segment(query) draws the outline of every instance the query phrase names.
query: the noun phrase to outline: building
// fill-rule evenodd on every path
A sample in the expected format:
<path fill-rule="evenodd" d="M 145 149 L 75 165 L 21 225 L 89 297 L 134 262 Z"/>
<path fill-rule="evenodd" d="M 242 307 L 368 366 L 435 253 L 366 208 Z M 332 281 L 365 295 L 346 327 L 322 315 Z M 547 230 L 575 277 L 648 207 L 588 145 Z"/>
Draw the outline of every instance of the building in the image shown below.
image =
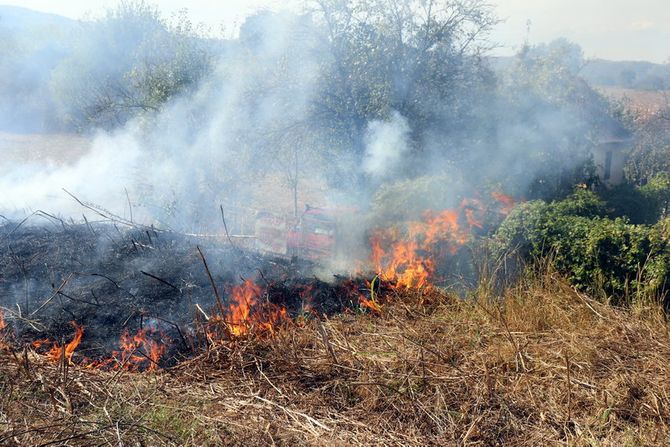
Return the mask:
<path fill-rule="evenodd" d="M 602 185 L 608 188 L 621 184 L 625 180 L 624 169 L 628 152 L 633 147 L 633 137 L 631 133 L 615 120 L 611 119 L 602 125 L 596 142 L 596 146 L 593 152 L 593 157 L 598 177 Z"/>

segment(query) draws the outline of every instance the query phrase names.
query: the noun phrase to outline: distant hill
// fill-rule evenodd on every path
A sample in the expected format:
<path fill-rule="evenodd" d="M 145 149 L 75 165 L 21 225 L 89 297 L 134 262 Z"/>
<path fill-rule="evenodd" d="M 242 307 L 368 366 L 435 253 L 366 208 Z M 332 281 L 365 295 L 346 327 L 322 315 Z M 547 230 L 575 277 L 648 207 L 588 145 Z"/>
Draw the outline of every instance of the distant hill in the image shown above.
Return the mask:
<path fill-rule="evenodd" d="M 42 29 L 55 28 L 61 31 L 71 29 L 76 25 L 77 21 L 59 15 L 40 12 L 20 7 L 5 5 L 0 5 L 0 27 L 6 29 L 14 31 L 18 30 L 37 29 Z"/>
<path fill-rule="evenodd" d="M 19 132 L 40 132 L 50 127 L 53 114 L 49 82 L 53 69 L 71 53 L 73 35 L 80 29 L 78 21 L 52 14 L 43 13 L 19 7 L 0 5 L 0 82 L 0 130 Z"/>
<path fill-rule="evenodd" d="M 646 90 L 651 91 L 670 90 L 670 64 L 657 64 L 645 61 L 612 61 L 600 59 L 593 59 L 588 61 L 580 73 L 583 78 L 593 86 L 614 87 L 631 90 Z M 514 57 L 490 57 L 491 67 L 496 71 L 502 71 L 511 67 L 514 61 Z"/>
<path fill-rule="evenodd" d="M 670 64 L 656 64 L 644 61 L 611 61 L 595 59 L 588 62 L 581 72 L 582 76 L 589 82 L 594 85 L 613 87 L 619 87 L 637 90 L 666 90 L 670 88 Z"/>

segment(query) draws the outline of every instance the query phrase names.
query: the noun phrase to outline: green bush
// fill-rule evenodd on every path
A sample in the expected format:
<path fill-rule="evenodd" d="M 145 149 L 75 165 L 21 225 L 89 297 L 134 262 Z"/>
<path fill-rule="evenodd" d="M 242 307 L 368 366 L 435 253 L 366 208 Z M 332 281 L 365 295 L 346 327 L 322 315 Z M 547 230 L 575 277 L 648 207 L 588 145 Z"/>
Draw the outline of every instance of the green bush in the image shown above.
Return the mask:
<path fill-rule="evenodd" d="M 648 296 L 663 293 L 670 275 L 670 222 L 664 220 L 653 226 L 631 224 L 627 218 L 605 218 L 606 204 L 591 192 L 583 191 L 558 202 L 548 203 L 537 201 L 521 204 L 512 211 L 493 237 L 493 247 L 497 254 L 517 253 L 527 260 L 535 260 L 548 257 L 556 269 L 563 274 L 577 287 L 594 294 L 605 294 L 617 302 L 637 296 Z"/>
<path fill-rule="evenodd" d="M 610 190 L 603 191 L 603 197 L 607 202 L 609 208 L 608 213 L 611 217 L 627 217 L 633 224 L 653 224 L 668 214 L 668 205 L 670 202 L 670 175 L 664 173 L 656 175 L 646 185 L 638 187 L 628 184 L 620 185 Z"/>

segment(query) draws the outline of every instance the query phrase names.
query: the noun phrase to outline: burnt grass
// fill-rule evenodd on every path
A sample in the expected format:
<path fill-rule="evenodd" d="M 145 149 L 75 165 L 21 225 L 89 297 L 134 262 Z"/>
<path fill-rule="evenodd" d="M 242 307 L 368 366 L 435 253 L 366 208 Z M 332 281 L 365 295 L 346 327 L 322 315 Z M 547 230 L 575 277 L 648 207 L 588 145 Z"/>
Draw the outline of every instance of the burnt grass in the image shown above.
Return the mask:
<path fill-rule="evenodd" d="M 232 246 L 225 239 L 213 240 L 149 228 L 125 228 L 109 223 L 31 225 L 10 222 L 0 226 L 0 304 L 13 333 L 14 343 L 20 344 L 42 339 L 68 343 L 73 333 L 72 321 L 84 327 L 84 336 L 76 354 L 93 360 L 108 357 L 118 346 L 118 338 L 125 329 L 132 334 L 142 328 L 148 328 L 159 334 L 169 349 L 161 361 L 162 366 L 172 365 L 181 359 L 194 355 L 198 347 L 194 336 L 201 313 L 196 309 L 196 304 L 207 313 L 215 312 L 215 294 L 198 249 L 202 252 L 225 307 L 232 286 L 252 278 L 263 290 L 261 300 L 285 307 L 291 317 L 295 317 L 310 309 L 310 316 L 330 315 L 358 308 L 357 289 L 364 289 L 365 281 L 334 277 L 329 283 L 316 278 L 314 273 L 318 266 L 308 261 L 270 256 Z"/>
<path fill-rule="evenodd" d="M 0 445 L 15 446 L 347 446 L 641 446 L 670 446 L 670 348 L 667 321 L 659 305 L 651 303 L 620 309 L 581 294 L 554 272 L 529 274 L 501 295 L 491 295 L 489 288 L 481 287 L 468 299 L 459 299 L 439 289 L 401 289 L 389 296 L 379 313 L 343 313 L 326 318 L 305 320 L 279 327 L 272 337 L 238 337 L 230 343 L 221 343 L 173 367 L 147 372 L 101 370 L 51 362 L 29 351 L 0 346 Z"/>

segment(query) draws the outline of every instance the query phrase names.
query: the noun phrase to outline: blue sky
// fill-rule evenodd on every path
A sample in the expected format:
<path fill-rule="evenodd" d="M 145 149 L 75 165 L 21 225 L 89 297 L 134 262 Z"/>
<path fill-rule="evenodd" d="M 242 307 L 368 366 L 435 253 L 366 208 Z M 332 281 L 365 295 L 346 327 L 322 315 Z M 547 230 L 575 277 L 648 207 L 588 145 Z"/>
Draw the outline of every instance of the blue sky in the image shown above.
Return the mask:
<path fill-rule="evenodd" d="M 528 23 L 530 23 L 530 42 L 542 42 L 563 36 L 581 45 L 587 57 L 597 57 L 616 60 L 649 60 L 655 62 L 667 62 L 670 57 L 670 0 L 490 0 L 497 5 L 498 15 L 506 21 L 499 25 L 491 38 L 502 46 L 496 52 L 510 55 L 524 40 Z M 286 5 L 298 9 L 303 0 L 218 0 L 147 0 L 167 14 L 186 8 L 195 22 L 202 22 L 217 30 L 223 25 L 231 31 L 247 15 L 260 8 L 274 9 Z M 97 17 L 107 8 L 115 4 L 116 0 L 0 0 L 0 3 L 9 4 L 62 15 L 73 18 Z"/>

